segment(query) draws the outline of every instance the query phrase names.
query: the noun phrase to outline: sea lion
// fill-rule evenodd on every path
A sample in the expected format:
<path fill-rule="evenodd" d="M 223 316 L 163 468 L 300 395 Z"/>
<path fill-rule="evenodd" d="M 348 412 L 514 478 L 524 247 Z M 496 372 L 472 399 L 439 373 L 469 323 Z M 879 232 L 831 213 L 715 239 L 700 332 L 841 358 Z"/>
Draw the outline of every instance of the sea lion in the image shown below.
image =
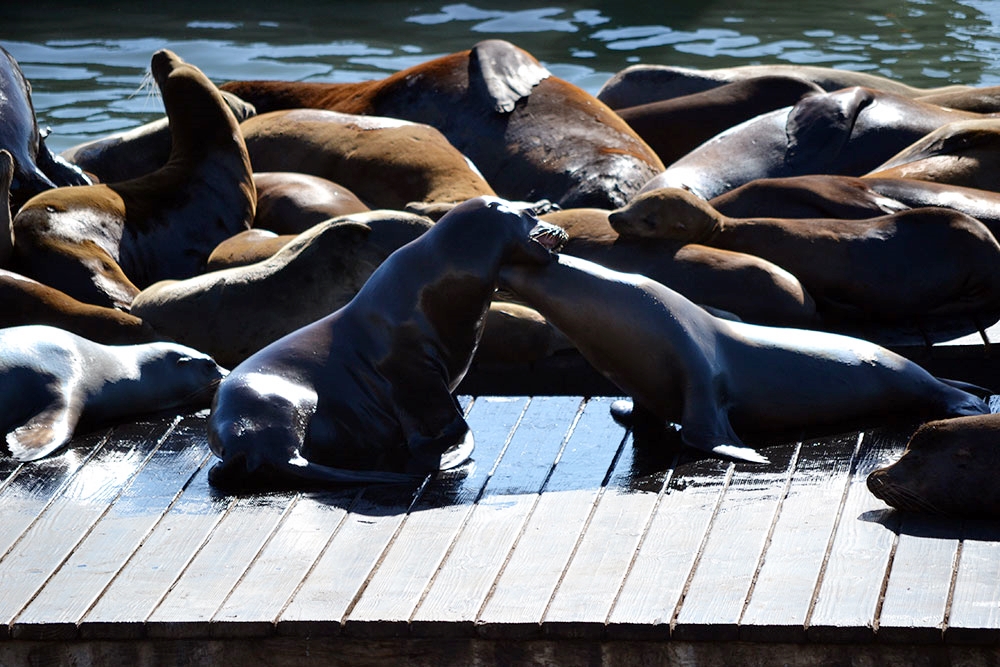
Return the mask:
<path fill-rule="evenodd" d="M 921 367 L 899 355 L 867 341 L 825 332 L 756 325 L 717 318 L 676 292 L 643 276 L 613 271 L 581 259 L 562 254 L 547 266 L 505 266 L 499 279 L 565 334 L 595 369 L 602 373 L 633 399 L 635 413 L 650 415 L 661 424 L 678 423 L 683 444 L 727 457 L 758 462 L 766 460 L 742 442 L 737 430 L 779 431 L 846 422 L 891 414 L 924 414 L 935 417 L 981 414 L 990 410 L 981 398 L 930 375 Z M 628 404 L 617 404 L 614 409 L 620 417 L 630 412 Z"/>
<path fill-rule="evenodd" d="M 15 212 L 31 197 L 43 191 L 60 186 L 85 185 L 91 182 L 81 170 L 52 154 L 39 130 L 31 96 L 31 87 L 14 57 L 4 48 L 0 46 L 0 147 L 9 151 L 15 160 L 15 170 L 10 190 L 10 204 Z"/>
<path fill-rule="evenodd" d="M 298 234 L 327 219 L 371 210 L 348 188 L 324 178 L 304 173 L 290 172 L 256 172 L 253 176 L 257 198 L 257 202 L 253 228 L 269 230 L 278 234 Z"/>
<path fill-rule="evenodd" d="M 552 251 L 566 237 L 558 228 L 540 222 L 529 209 L 515 209 L 501 199 L 483 197 L 461 203 L 416 240 L 399 249 L 379 267 L 352 301 L 333 313 L 274 342 L 236 367 L 218 389 L 208 424 L 209 447 L 222 460 L 209 471 L 210 483 L 227 488 L 269 484 L 337 484 L 406 479 L 398 471 L 423 474 L 458 465 L 472 453 L 472 436 L 452 393 L 469 368 L 501 266 L 519 264 L 539 265 L 551 261 Z"/>
<path fill-rule="evenodd" d="M 7 265 L 13 250 L 12 218 L 10 207 L 10 189 L 15 168 L 13 157 L 7 150 L 0 149 L 0 267 Z"/>
<path fill-rule="evenodd" d="M 792 106 L 766 113 L 724 131 L 676 161 L 642 187 L 640 193 L 660 187 L 684 187 L 707 200 L 757 178 L 779 177 L 815 173 L 830 173 L 859 176 L 870 171 L 904 148 L 933 130 L 957 120 L 980 119 L 981 115 L 935 106 L 898 95 L 866 88 L 855 87 L 828 93 L 809 95 Z"/>
<path fill-rule="evenodd" d="M 138 290 L 160 279 L 189 277 L 202 271 L 209 254 L 220 241 L 249 226 L 254 216 L 255 196 L 249 159 L 235 119 L 213 84 L 197 69 L 166 49 L 152 55 L 151 71 L 160 89 L 171 125 L 172 147 L 169 161 L 153 173 L 123 182 L 49 190 L 30 199 L 14 217 L 14 248 L 12 268 L 85 302 L 126 309 Z"/>
<path fill-rule="evenodd" d="M 764 76 L 721 85 L 705 91 L 659 101 L 614 109 L 656 153 L 665 165 L 669 165 L 701 144 L 727 129 L 764 113 L 793 105 L 806 95 L 824 91 L 817 85 L 798 78 L 778 76 Z"/>
<path fill-rule="evenodd" d="M 986 226 L 970 216 L 952 210 L 933 207 L 909 210 L 862 220 L 759 218 L 730 218 L 713 209 L 707 202 L 682 189 L 665 188 L 640 194 L 630 204 L 609 214 L 610 225 L 623 237 L 670 240 L 696 243 L 756 255 L 791 271 L 816 300 L 822 314 L 889 321 L 914 317 L 977 313 L 1000 306 L 1000 244 Z"/>
<path fill-rule="evenodd" d="M 397 249 L 422 235 L 432 225 L 426 219 L 398 212 L 375 211 L 327 221 L 289 239 L 273 255 L 254 263 L 209 272 L 180 281 L 160 281 L 140 292 L 133 301 L 131 311 L 162 333 L 179 342 L 207 352 L 224 365 L 232 367 L 273 341 L 340 308 L 354 297 L 378 266 Z"/>
<path fill-rule="evenodd" d="M 908 178 L 993 191 L 1000 191 L 1000 184 L 993 176 L 1000 165 L 1000 119 L 985 118 L 974 120 L 957 121 L 943 126 L 920 138 L 865 174 L 864 178 Z"/>
<path fill-rule="evenodd" d="M 651 64 L 638 64 L 629 66 L 610 77 L 597 93 L 597 98 L 614 109 L 648 103 L 700 92 L 733 82 L 767 76 L 793 77 L 814 83 L 828 92 L 858 86 L 884 91 L 911 98 L 918 98 L 923 96 L 966 92 L 971 86 L 958 85 L 930 88 L 914 87 L 892 79 L 868 73 L 822 66 L 778 64 L 750 65 L 711 69 L 699 69 Z"/>
<path fill-rule="evenodd" d="M 192 408 L 207 405 L 215 388 L 225 373 L 211 358 L 195 350 L 173 343 L 157 342 L 134 345 L 110 346 L 99 344 L 58 328 L 40 325 L 0 329 L 0 391 L 5 399 L 0 404 L 0 420 L 8 448 L 13 457 L 21 461 L 37 460 L 65 445 L 72 437 L 77 425 L 107 422 L 138 414 L 176 408 Z"/>
<path fill-rule="evenodd" d="M 60 155 L 66 161 L 77 166 L 105 183 L 128 180 L 151 173 L 162 167 L 170 157 L 172 142 L 168 118 L 164 117 L 131 129 L 111 134 L 101 138 L 79 144 L 63 151 Z M 254 107 L 233 94 L 221 91 L 222 98 L 233 113 L 239 123 L 256 114 Z"/>
<path fill-rule="evenodd" d="M 564 248 L 565 252 L 623 272 L 640 273 L 674 289 L 700 305 L 728 311 L 745 320 L 759 323 L 806 326 L 818 323 L 815 302 L 797 278 L 783 268 L 756 256 L 709 247 L 704 245 L 663 240 L 644 240 L 621 238 L 608 222 L 609 210 L 584 208 L 558 211 L 542 215 L 541 219 L 563 228 L 569 236 Z"/>
<path fill-rule="evenodd" d="M 220 86 L 257 106 L 258 112 L 301 107 L 325 108 L 348 113 L 395 117 L 434 126 L 475 164 L 499 196 L 514 200 L 534 201 L 548 199 L 563 208 L 578 207 L 614 208 L 625 203 L 643 184 L 664 168 L 662 162 L 631 128 L 609 108 L 588 93 L 551 73 L 528 53 L 503 40 L 488 40 L 477 43 L 472 49 L 434 59 L 372 82 L 342 83 L 259 81 L 232 81 Z"/>
<path fill-rule="evenodd" d="M 874 470 L 867 478 L 868 489 L 877 497 L 896 509 L 907 512 L 975 519 L 1000 519 L 1000 496 L 996 482 L 997 473 L 1000 468 L 1000 414 L 987 414 L 932 421 L 921 425 L 910 438 L 901 457 L 890 465 Z"/>
<path fill-rule="evenodd" d="M 920 101 L 945 107 L 984 114 L 994 114 L 1000 112 L 1000 86 L 973 86 L 964 89 L 921 95 L 914 98 Z"/>
<path fill-rule="evenodd" d="M 242 123 L 240 127 L 255 171 L 296 171 L 322 177 L 348 188 L 370 208 L 403 209 L 410 201 L 456 203 L 481 195 L 493 195 L 494 191 L 473 166 L 437 129 L 428 125 L 394 118 L 360 115 L 320 109 L 294 109 L 263 113 Z"/>

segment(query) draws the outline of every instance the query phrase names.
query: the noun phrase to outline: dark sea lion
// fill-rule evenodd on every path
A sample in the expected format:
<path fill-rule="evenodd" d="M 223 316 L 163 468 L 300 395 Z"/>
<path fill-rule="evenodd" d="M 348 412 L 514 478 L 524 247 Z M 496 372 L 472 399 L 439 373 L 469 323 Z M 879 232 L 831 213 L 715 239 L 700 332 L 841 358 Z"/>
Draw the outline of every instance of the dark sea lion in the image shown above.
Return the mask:
<path fill-rule="evenodd" d="M 895 463 L 871 472 L 867 478 L 868 489 L 877 497 L 896 509 L 907 512 L 975 519 L 1000 519 L 1000 494 L 996 482 L 1000 464 L 1000 414 L 987 414 L 932 421 L 921 425 L 911 437 L 902 456 Z"/>
<path fill-rule="evenodd" d="M 950 122 L 982 117 L 977 114 L 949 109 L 919 102 L 902 96 L 866 88 L 854 88 L 807 96 L 793 106 L 769 112 L 731 128 L 700 145 L 643 186 L 642 192 L 661 187 L 683 187 L 708 200 L 755 179 L 817 173 L 828 173 L 861 176 L 921 137 Z"/>
<path fill-rule="evenodd" d="M 164 117 L 131 129 L 79 144 L 60 153 L 62 158 L 98 178 L 100 182 L 108 183 L 128 180 L 151 173 L 162 167 L 170 157 L 172 142 L 168 118 Z M 221 92 L 222 97 L 239 123 L 257 113 L 252 106 L 231 93 Z"/>
<path fill-rule="evenodd" d="M 295 172 L 258 172 L 253 175 L 257 196 L 256 210 L 253 224 L 254 228 L 269 230 L 278 234 L 298 234 L 327 219 L 366 211 L 370 209 L 348 188 L 324 178 L 308 174 Z"/>
<path fill-rule="evenodd" d="M 159 51 L 152 56 L 151 68 L 171 123 L 172 149 L 167 164 L 150 174 L 123 182 L 49 190 L 28 201 L 14 218 L 13 269 L 89 303 L 126 308 L 139 289 L 158 280 L 193 276 L 203 271 L 207 257 L 220 241 L 249 226 L 254 215 L 255 195 L 249 159 L 234 116 L 206 75 L 168 50 Z"/>
<path fill-rule="evenodd" d="M 13 251 L 12 217 L 10 207 L 10 189 L 15 168 L 13 157 L 8 151 L 0 148 L 0 268 L 7 265 Z"/>
<path fill-rule="evenodd" d="M 10 203 L 15 212 L 31 197 L 43 191 L 60 186 L 83 185 L 90 184 L 90 180 L 81 170 L 52 154 L 46 145 L 37 125 L 37 121 L 31 98 L 31 87 L 17 62 L 7 50 L 0 46 L 0 148 L 8 150 L 14 158 L 15 170 L 11 187 Z"/>
<path fill-rule="evenodd" d="M 788 218 L 822 218 L 861 219 L 875 217 L 904 210 L 912 206 L 872 189 L 867 181 L 861 178 L 828 174 L 809 174 L 800 176 L 756 179 L 709 200 L 710 206 L 723 215 L 736 218 L 765 217 Z"/>
<path fill-rule="evenodd" d="M 807 326 L 817 324 L 816 305 L 799 280 L 785 269 L 759 257 L 700 245 L 658 240 L 641 240 L 621 238 L 608 222 L 609 211 L 602 209 L 569 209 L 542 215 L 542 219 L 565 229 L 569 238 L 564 248 L 565 252 L 623 272 L 640 273 L 672 288 L 699 304 L 730 312 L 747 321 L 771 324 Z"/>
<path fill-rule="evenodd" d="M 727 129 L 764 113 L 793 105 L 806 95 L 824 91 L 818 85 L 797 78 L 777 76 L 764 76 L 721 85 L 705 91 L 639 105 L 614 109 L 656 153 L 665 165 L 669 165 L 704 142 Z"/>
<path fill-rule="evenodd" d="M 924 96 L 967 91 L 971 87 L 959 85 L 931 88 L 917 88 L 889 78 L 868 73 L 821 66 L 778 64 L 750 65 L 711 69 L 700 69 L 650 64 L 636 64 L 625 68 L 608 79 L 597 94 L 597 98 L 614 109 L 663 100 L 704 91 L 729 83 L 766 76 L 794 77 L 811 82 L 829 92 L 851 87 L 860 86 L 913 98 Z"/>
<path fill-rule="evenodd" d="M 587 360 L 631 398 L 638 413 L 650 415 L 662 424 L 679 423 L 681 439 L 686 445 L 736 459 L 759 462 L 766 460 L 744 444 L 736 432 L 743 429 L 764 432 L 842 423 L 891 414 L 954 416 L 986 413 L 990 410 L 982 399 L 934 377 L 902 356 L 863 340 L 825 332 L 754 325 L 715 317 L 674 291 L 643 276 L 612 271 L 590 262 L 563 254 L 546 266 L 508 266 L 500 271 L 501 284 L 514 291 L 568 337 Z M 629 412 L 628 406 L 614 406 L 619 415 Z"/>
<path fill-rule="evenodd" d="M 394 481 L 407 478 L 392 469 L 424 474 L 457 465 L 471 455 L 472 435 L 452 393 L 467 371 L 476 348 L 501 265 L 546 264 L 564 235 L 559 229 L 541 222 L 529 210 L 513 208 L 497 198 L 478 198 L 460 204 L 416 240 L 399 249 L 379 267 L 352 301 L 333 313 L 274 342 L 236 367 L 218 389 L 208 424 L 210 448 L 223 460 L 210 470 L 210 483 L 229 489 L 262 484 L 333 484 Z"/>
<path fill-rule="evenodd" d="M 1000 183 L 994 176 L 1000 166 L 1000 119 L 989 118 L 953 122 L 941 127 L 919 139 L 864 175 L 865 178 L 907 178 L 1000 192 Z"/>
<path fill-rule="evenodd" d="M 293 109 L 263 113 L 242 123 L 240 127 L 255 171 L 296 171 L 321 177 L 347 187 L 368 206 L 374 208 L 403 209 L 410 201 L 456 203 L 477 196 L 495 194 L 491 187 L 461 153 L 435 128 L 425 124 L 384 117 L 359 115 L 319 109 Z"/>
<path fill-rule="evenodd" d="M 816 300 L 821 314 L 889 321 L 914 317 L 978 313 L 1000 306 L 1000 244 L 986 226 L 966 214 L 942 208 L 919 208 L 862 220 L 763 218 L 732 218 L 721 214 L 705 201 L 682 189 L 665 188 L 640 194 L 628 205 L 611 213 L 608 221 L 621 236 L 639 239 L 664 239 L 701 244 L 760 256 L 792 272 Z"/>
<path fill-rule="evenodd" d="M 34 325 L 0 329 L 0 393 L 5 398 L 0 403 L 0 421 L 10 453 L 18 460 L 29 461 L 44 457 L 66 444 L 72 437 L 77 425 L 101 423 L 143 413 L 178 408 L 193 408 L 208 405 L 215 388 L 225 373 L 212 359 L 198 351 L 173 343 L 161 342 L 116 346 L 102 345 L 55 327 Z"/>
<path fill-rule="evenodd" d="M 349 113 L 396 117 L 437 127 L 457 149 L 470 158 L 498 194 L 509 199 L 529 201 L 547 199 L 563 207 L 591 207 L 613 208 L 624 204 L 639 187 L 663 169 L 662 162 L 628 125 L 604 104 L 571 83 L 554 76 L 531 55 L 503 40 L 489 40 L 477 43 L 471 50 L 440 57 L 375 81 L 342 84 L 266 81 L 234 81 L 221 86 L 255 105 L 260 112 L 286 108 L 309 107 L 330 109 Z"/>
<path fill-rule="evenodd" d="M 381 263 L 400 247 L 422 235 L 432 225 L 425 218 L 400 212 L 373 211 L 334 219 L 290 238 L 271 256 L 257 262 L 209 272 L 180 281 L 160 281 L 140 292 L 132 303 L 131 312 L 174 340 L 207 352 L 224 365 L 232 367 L 273 341 L 336 310 L 351 300 Z"/>

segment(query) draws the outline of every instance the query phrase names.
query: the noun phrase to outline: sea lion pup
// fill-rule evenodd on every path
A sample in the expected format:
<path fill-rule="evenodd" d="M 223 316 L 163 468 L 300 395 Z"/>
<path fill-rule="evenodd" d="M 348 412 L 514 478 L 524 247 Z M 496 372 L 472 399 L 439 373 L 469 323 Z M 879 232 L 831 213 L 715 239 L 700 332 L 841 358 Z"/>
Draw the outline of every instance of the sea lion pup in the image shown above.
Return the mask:
<path fill-rule="evenodd" d="M 815 84 L 798 78 L 779 76 L 764 76 L 726 84 L 701 92 L 643 104 L 615 109 L 616 113 L 629 124 L 656 153 L 665 165 L 669 165 L 704 142 L 727 129 L 764 113 L 795 104 L 805 95 L 824 91 Z"/>
<path fill-rule="evenodd" d="M 1000 119 L 989 118 L 954 122 L 939 128 L 916 141 L 864 175 L 864 178 L 908 178 L 981 189 L 997 192 L 1000 188 L 997 179 L 993 177 L 1000 165 Z"/>
<path fill-rule="evenodd" d="M 374 211 L 339 218 L 319 224 L 297 236 L 280 238 L 286 240 L 274 254 L 254 263 L 209 272 L 180 281 L 160 281 L 140 292 L 132 303 L 131 312 L 174 340 L 207 352 L 224 365 L 232 367 L 273 341 L 340 308 L 354 297 L 378 266 L 397 249 L 420 236 L 432 226 L 430 222 L 418 216 L 392 211 Z"/>
<path fill-rule="evenodd" d="M 210 483 L 226 488 L 266 485 L 343 484 L 401 480 L 408 477 L 392 470 L 424 474 L 457 465 L 470 456 L 473 438 L 452 393 L 467 371 L 482 332 L 483 320 L 496 286 L 498 272 L 503 265 L 542 265 L 552 260 L 552 251 L 566 237 L 559 229 L 541 222 L 527 209 L 514 209 L 501 199 L 483 197 L 462 203 L 416 240 L 397 250 L 371 277 L 353 300 L 333 313 L 274 342 L 236 367 L 218 389 L 208 424 L 210 449 L 223 460 L 209 470 Z"/>
<path fill-rule="evenodd" d="M 46 190 L 60 186 L 81 185 L 90 184 L 90 180 L 77 168 L 50 152 L 39 129 L 31 97 L 31 87 L 14 57 L 4 48 L 0 46 L 0 147 L 11 152 L 15 162 L 15 170 L 10 191 L 10 204 L 15 212 L 32 196 Z"/>
<path fill-rule="evenodd" d="M 494 191 L 469 161 L 436 129 L 429 125 L 393 118 L 359 115 L 319 109 L 294 109 L 263 113 L 242 123 L 240 127 L 254 168 L 256 172 L 295 171 L 322 177 L 348 188 L 371 208 L 402 209 L 411 201 L 454 204 L 479 195 L 493 195 Z"/>
<path fill-rule="evenodd" d="M 63 151 L 60 156 L 105 183 L 128 180 L 151 173 L 162 167 L 170 157 L 172 142 L 168 118 L 164 117 L 139 126 L 76 145 Z M 256 114 L 254 107 L 232 93 L 221 92 L 222 98 L 233 113 L 238 123 Z"/>
<path fill-rule="evenodd" d="M 10 271 L 0 269 L 0 328 L 37 324 L 58 327 L 98 343 L 113 345 L 132 344 L 164 340 L 165 336 L 159 333 L 138 317 L 116 309 L 81 302 L 56 289 Z"/>
<path fill-rule="evenodd" d="M 63 291 L 83 302 L 126 309 L 138 290 L 160 279 L 189 277 L 202 271 L 209 254 L 220 241 L 249 226 L 254 214 L 255 194 L 249 160 L 235 118 L 212 83 L 197 69 L 166 49 L 153 54 L 150 69 L 159 87 L 171 126 L 172 146 L 169 162 L 153 173 L 118 183 L 53 189 L 34 196 L 14 217 L 13 269 Z"/>
<path fill-rule="evenodd" d="M 747 321 L 779 325 L 809 326 L 818 324 L 815 302 L 797 278 L 783 268 L 756 256 L 691 243 L 687 244 L 673 241 L 621 238 L 608 222 L 609 210 L 580 208 L 563 210 L 541 215 L 541 219 L 563 228 L 569 236 L 563 251 L 619 271 L 642 274 L 666 285 L 701 305 L 727 311 Z"/>
<path fill-rule="evenodd" d="M 234 81 L 221 86 L 255 105 L 259 112 L 298 107 L 324 108 L 348 113 L 395 117 L 430 125 L 439 129 L 460 152 L 469 157 L 500 196 L 513 200 L 534 201 L 548 199 L 563 208 L 578 207 L 614 208 L 625 203 L 645 182 L 664 169 L 661 161 L 631 128 L 608 107 L 583 90 L 553 75 L 527 52 L 503 40 L 483 40 L 471 49 L 431 60 L 378 80 L 356 83 L 324 83 L 264 81 Z"/>
<path fill-rule="evenodd" d="M 952 416 L 987 413 L 990 409 L 980 398 L 938 379 L 900 355 L 863 340 L 825 332 L 754 325 L 715 317 L 674 291 L 643 276 L 612 271 L 588 261 L 563 254 L 546 266 L 507 266 L 500 271 L 501 285 L 514 291 L 568 337 L 587 360 L 634 400 L 635 411 L 658 420 L 660 424 L 679 423 L 682 442 L 691 447 L 742 460 L 758 462 L 766 460 L 741 442 L 737 430 L 772 431 L 834 424 L 895 413 Z M 614 407 L 619 414 L 629 413 L 629 406 L 620 404 Z"/>
<path fill-rule="evenodd" d="M 51 453 L 70 441 L 78 424 L 93 425 L 139 414 L 177 408 L 201 407 L 208 404 L 216 386 L 225 373 L 211 358 L 197 351 L 174 343 L 160 342 L 119 346 L 102 345 L 55 327 L 32 325 L 0 329 L 0 404 L 0 425 L 6 436 L 6 445 L 13 457 L 22 461 L 36 460 Z"/>
<path fill-rule="evenodd" d="M 987 414 L 934 421 L 922 424 L 911 437 L 901 458 L 892 464 L 871 472 L 867 479 L 868 488 L 877 497 L 898 510 L 916 513 L 979 519 L 1000 519 L 1000 494 L 996 483 L 997 473 L 1000 468 L 1000 414 Z"/>
<path fill-rule="evenodd" d="M 371 210 L 353 192 L 343 186 L 321 177 L 295 172 L 255 172 L 253 176 L 257 198 L 256 210 L 253 224 L 253 228 L 269 230 L 277 234 L 298 234 L 327 219 Z"/>
<path fill-rule="evenodd" d="M 607 80 L 597 94 L 598 99 L 614 109 L 648 103 L 700 92 L 733 82 L 767 76 L 793 77 L 814 83 L 828 92 L 856 86 L 861 86 L 912 98 L 950 93 L 964 93 L 971 86 L 957 85 L 932 88 L 918 88 L 884 77 L 868 73 L 821 66 L 777 64 L 765 65 L 749 65 L 712 69 L 699 69 L 651 64 L 636 64 L 619 71 Z"/>
<path fill-rule="evenodd" d="M 684 187 L 708 200 L 754 179 L 821 173 L 861 176 L 910 144 L 943 125 L 957 120 L 980 119 L 980 115 L 924 103 L 887 92 L 856 87 L 832 92 L 806 96 L 794 105 L 763 114 L 716 135 L 673 163 L 643 186 L 640 192 L 662 187 Z"/>
<path fill-rule="evenodd" d="M 718 213 L 711 205 L 685 190 L 666 188 L 641 194 L 628 205 L 611 213 L 608 221 L 621 236 L 643 239 L 666 239 L 696 243 L 760 256 L 792 272 L 816 300 L 821 314 L 888 321 L 913 317 L 975 313 L 1000 306 L 1000 244 L 989 230 L 976 219 L 956 211 L 939 208 L 914 209 L 863 220 L 761 218 L 731 218 Z"/>

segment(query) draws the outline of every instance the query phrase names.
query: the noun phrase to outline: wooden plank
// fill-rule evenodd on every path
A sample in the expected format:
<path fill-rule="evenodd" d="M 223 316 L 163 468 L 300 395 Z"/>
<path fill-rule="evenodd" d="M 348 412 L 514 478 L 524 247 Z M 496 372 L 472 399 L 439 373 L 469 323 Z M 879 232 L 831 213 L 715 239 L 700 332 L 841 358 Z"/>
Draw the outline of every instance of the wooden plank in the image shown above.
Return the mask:
<path fill-rule="evenodd" d="M 493 482 L 499 490 L 517 496 L 528 496 L 537 493 L 550 473 L 580 406 L 579 397 L 542 397 L 531 400 L 499 463 L 492 474 L 482 480 L 479 490 L 468 485 L 469 497 L 452 500 L 426 495 L 417 502 L 407 517 L 396 539 L 346 620 L 344 631 L 374 636 L 385 628 L 397 628 L 402 620 L 408 623 L 420 600 L 479 498 Z"/>
<path fill-rule="evenodd" d="M 703 640 L 730 641 L 738 639 L 739 621 L 765 548 L 770 529 L 775 521 L 787 488 L 799 448 L 797 443 L 767 447 L 768 464 L 763 465 L 737 464 L 711 528 L 675 619 L 672 637 L 678 640 Z"/>
<path fill-rule="evenodd" d="M 900 643 L 935 643 L 942 642 L 949 595 L 959 547 L 959 522 L 949 519 L 905 515 L 898 524 L 898 539 L 878 620 L 878 639 Z"/>
<path fill-rule="evenodd" d="M 175 428 L 164 435 L 165 439 L 145 465 L 135 476 L 94 527 L 16 620 L 13 629 L 15 638 L 56 638 L 69 639 L 76 636 L 78 622 L 173 503 L 183 488 L 207 457 L 208 453 L 201 445 L 204 439 L 203 432 Z"/>
<path fill-rule="evenodd" d="M 145 463 L 158 446 L 160 438 L 174 423 L 161 421 L 132 423 L 117 427 L 108 443 L 87 461 L 85 471 L 72 477 L 40 514 L 0 563 L 0 624 L 10 625 L 33 597 L 86 536 L 96 521 L 102 516 L 130 479 Z"/>
<path fill-rule="evenodd" d="M 372 487 L 366 490 L 279 618 L 278 631 L 285 634 L 305 635 L 338 633 L 350 609 L 363 591 L 367 581 L 392 542 L 410 506 L 420 495 L 402 498 L 398 491 L 392 492 Z M 474 460 L 463 470 L 439 475 L 426 486 L 441 500 L 450 496 L 453 502 L 472 502 L 502 453 L 528 402 L 524 397 L 511 398 L 483 398 L 475 401 L 467 418 L 476 438 Z"/>
<path fill-rule="evenodd" d="M 894 513 L 887 513 L 887 506 L 868 491 L 865 481 L 870 471 L 898 457 L 913 426 L 876 429 L 865 433 L 852 475 L 851 484 L 838 523 L 829 559 L 825 564 L 815 602 L 807 621 L 807 635 L 810 641 L 862 642 L 874 640 L 876 610 L 883 588 L 895 537 L 897 519 Z"/>
<path fill-rule="evenodd" d="M 153 612 L 237 498 L 214 493 L 208 482 L 207 475 L 210 466 L 217 459 L 208 456 L 207 461 L 183 490 L 182 494 L 113 580 L 81 621 L 79 630 L 82 637 L 88 639 L 132 639 L 145 636 L 145 622 Z M 200 428 L 204 433 L 204 422 Z"/>
<path fill-rule="evenodd" d="M 341 491 L 316 493 L 300 498 L 288 514 L 271 539 L 212 619 L 215 628 L 227 637 L 247 636 L 264 636 L 273 633 L 279 614 L 347 516 L 349 510 L 361 492 L 355 488 Z"/>
<path fill-rule="evenodd" d="M 608 634 L 612 638 L 635 639 L 667 639 L 670 635 L 672 622 L 725 489 L 735 468 L 734 464 L 714 458 L 702 458 L 679 465 L 672 476 L 651 521 L 641 548 L 634 561 L 609 617 Z"/>
<path fill-rule="evenodd" d="M 583 535 L 574 552 L 543 619 L 543 629 L 547 635 L 577 638 L 599 638 L 603 635 L 608 615 L 627 574 L 647 528 L 656 504 L 670 477 L 672 466 L 652 473 L 639 476 L 635 447 L 624 447 L 588 521 Z"/>
<path fill-rule="evenodd" d="M 740 620 L 740 638 L 745 641 L 790 642 L 805 642 L 805 622 L 819 578 L 822 564 L 827 557 L 835 526 L 850 483 L 852 463 L 860 446 L 861 434 L 854 432 L 804 442 L 800 451 L 790 485 L 747 606 Z"/>
<path fill-rule="evenodd" d="M 964 524 L 961 552 L 954 584 L 950 611 L 945 632 L 945 640 L 950 643 L 996 644 L 1000 639 L 1000 525 L 995 521 L 969 521 Z"/>
<path fill-rule="evenodd" d="M 588 401 L 566 444 L 548 478 L 536 478 L 534 491 L 530 491 L 524 480 L 500 469 L 488 485 L 484 494 L 433 581 L 411 620 L 414 635 L 441 636 L 473 631 L 477 615 L 527 520 L 538 501 L 545 483 L 549 492 L 553 492 L 552 479 L 566 476 L 566 470 L 574 470 L 573 477 L 582 484 L 594 468 L 591 458 L 593 451 L 607 447 L 606 443 L 621 440 L 623 429 L 612 420 L 608 411 L 610 399 L 597 398 Z"/>

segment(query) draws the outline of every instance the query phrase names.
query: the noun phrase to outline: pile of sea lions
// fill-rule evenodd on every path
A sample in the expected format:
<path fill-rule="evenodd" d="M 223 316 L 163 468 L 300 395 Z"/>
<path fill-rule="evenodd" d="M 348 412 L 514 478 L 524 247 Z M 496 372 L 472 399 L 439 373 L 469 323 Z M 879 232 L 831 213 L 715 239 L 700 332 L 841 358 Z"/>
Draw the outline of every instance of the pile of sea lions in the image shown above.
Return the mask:
<path fill-rule="evenodd" d="M 11 207 L 0 206 L 0 383 L 7 450 L 21 461 L 47 456 L 70 440 L 77 423 L 101 423 L 145 411 L 199 407 L 213 394 L 206 438 L 218 458 L 209 480 L 224 490 L 416 481 L 469 460 L 475 441 L 454 394 L 475 359 L 511 366 L 572 350 L 629 396 L 611 410 L 625 424 L 679 430 L 684 445 L 733 460 L 765 462 L 739 435 L 902 416 L 933 420 L 918 430 L 899 463 L 871 474 L 870 490 L 900 510 L 1000 516 L 1000 508 L 952 491 L 971 469 L 991 467 L 997 424 L 981 387 L 939 378 L 876 343 L 837 333 L 838 327 L 1000 314 L 1000 189 L 991 174 L 1000 127 L 1000 91 L 959 86 L 923 91 L 881 77 L 820 67 L 752 66 L 715 70 L 633 65 L 614 76 L 595 97 L 552 74 L 534 56 L 503 40 L 488 40 L 378 80 L 338 84 L 235 80 L 217 87 L 202 71 L 165 48 L 152 55 L 150 70 L 164 102 L 166 118 L 52 155 L 37 127 L 28 82 L 6 50 L 0 62 L 0 193 Z"/>

